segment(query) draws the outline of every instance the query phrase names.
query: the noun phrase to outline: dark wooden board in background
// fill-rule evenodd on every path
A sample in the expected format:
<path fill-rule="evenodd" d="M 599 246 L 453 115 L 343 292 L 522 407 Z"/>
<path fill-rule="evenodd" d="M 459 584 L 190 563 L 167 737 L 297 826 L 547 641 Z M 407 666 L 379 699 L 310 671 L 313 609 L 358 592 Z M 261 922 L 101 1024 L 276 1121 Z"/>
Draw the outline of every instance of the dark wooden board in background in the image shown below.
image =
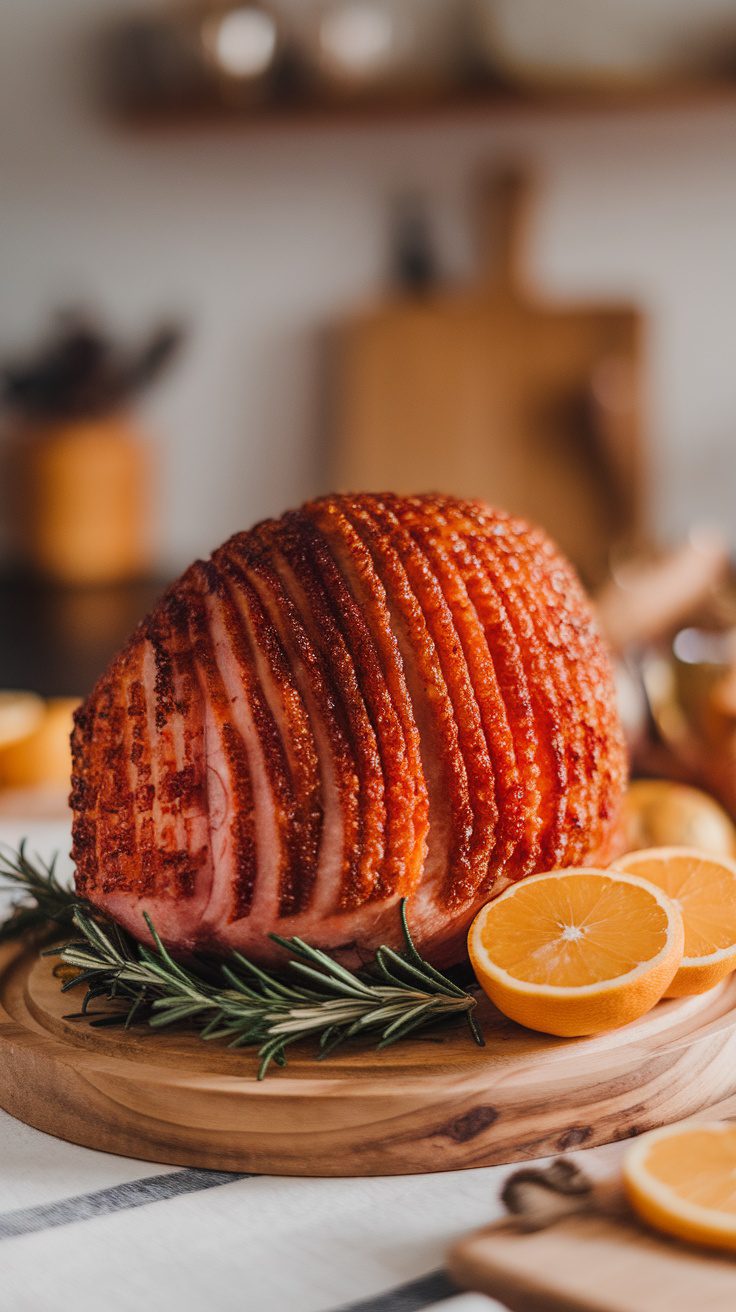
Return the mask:
<path fill-rule="evenodd" d="M 0 643 L 0 688 L 29 689 L 48 697 L 81 697 L 87 694 L 114 654 L 124 643 L 138 622 L 151 608 L 165 586 L 164 580 L 154 579 L 103 587 L 64 588 L 17 576 L 1 576 L 0 581 L 0 612 L 4 619 Z"/>

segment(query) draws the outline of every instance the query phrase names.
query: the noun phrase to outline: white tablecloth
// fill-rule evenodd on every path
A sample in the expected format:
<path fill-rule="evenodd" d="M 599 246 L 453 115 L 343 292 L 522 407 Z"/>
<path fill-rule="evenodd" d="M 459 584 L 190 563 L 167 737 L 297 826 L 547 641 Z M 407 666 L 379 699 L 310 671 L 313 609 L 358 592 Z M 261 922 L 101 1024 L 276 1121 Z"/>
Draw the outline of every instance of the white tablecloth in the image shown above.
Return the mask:
<path fill-rule="evenodd" d="M 67 1306 L 77 1312 L 203 1312 L 404 1312 L 438 1306 L 447 1312 L 489 1312 L 500 1305 L 476 1295 L 457 1295 L 442 1272 L 444 1253 L 454 1239 L 499 1215 L 498 1189 L 511 1166 L 422 1176 L 363 1179 L 301 1179 L 246 1176 L 168 1167 L 108 1155 L 55 1140 L 0 1113 L 0 1312 L 55 1312 Z M 0 840 L 14 845 L 25 832 L 42 855 L 68 848 L 68 832 L 60 825 L 27 824 L 1 820 Z M 615 1147 L 577 1156 L 599 1168 L 609 1166 L 621 1150 Z"/>

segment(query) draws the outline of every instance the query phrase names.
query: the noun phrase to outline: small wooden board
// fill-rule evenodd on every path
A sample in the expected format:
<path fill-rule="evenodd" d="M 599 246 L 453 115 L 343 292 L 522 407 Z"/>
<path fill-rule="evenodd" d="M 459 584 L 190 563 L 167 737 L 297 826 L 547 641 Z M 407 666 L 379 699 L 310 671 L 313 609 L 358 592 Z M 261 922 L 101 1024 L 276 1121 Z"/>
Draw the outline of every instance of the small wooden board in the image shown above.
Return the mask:
<path fill-rule="evenodd" d="M 565 1218 L 549 1228 L 526 1234 L 493 1225 L 457 1241 L 448 1255 L 448 1268 L 457 1285 L 495 1297 L 513 1312 L 691 1312 L 698 1307 L 713 1312 L 732 1312 L 736 1305 L 736 1261 L 733 1257 L 675 1241 L 648 1229 L 638 1222 L 621 1197 L 609 1215 L 591 1211 Z M 609 1199 L 622 1192 L 620 1181 L 610 1181 Z"/>
<path fill-rule="evenodd" d="M 63 1016 L 75 1007 L 74 995 L 62 995 L 51 962 L 29 947 L 13 943 L 0 949 L 0 1106 L 27 1123 L 56 1136 L 94 1148 L 158 1162 L 283 1175 L 338 1176 L 434 1172 L 510 1162 L 619 1139 L 690 1114 L 736 1091 L 736 981 L 733 977 L 706 996 L 664 1003 L 627 1029 L 586 1040 L 560 1040 L 528 1032 L 502 1018 L 485 1002 L 480 1010 L 488 1046 L 478 1050 L 462 1027 L 421 1035 L 380 1053 L 358 1045 L 337 1051 L 321 1064 L 307 1051 L 291 1050 L 288 1067 L 257 1083 L 253 1054 L 206 1043 L 186 1032 L 94 1028 Z"/>

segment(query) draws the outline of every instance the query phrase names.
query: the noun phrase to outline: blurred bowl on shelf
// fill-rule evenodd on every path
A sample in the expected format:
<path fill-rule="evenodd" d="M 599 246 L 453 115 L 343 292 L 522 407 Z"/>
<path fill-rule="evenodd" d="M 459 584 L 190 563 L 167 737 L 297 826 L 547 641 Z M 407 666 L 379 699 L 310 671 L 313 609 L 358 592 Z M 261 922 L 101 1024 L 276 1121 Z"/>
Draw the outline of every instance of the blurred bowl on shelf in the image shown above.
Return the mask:
<path fill-rule="evenodd" d="M 387 96 L 399 98 L 430 94 L 447 88 L 461 79 L 464 35 L 453 0 L 322 0 L 321 4 L 301 23 L 298 38 L 301 56 L 307 66 L 309 80 L 321 94 L 342 99 L 358 99 Z"/>
<path fill-rule="evenodd" d="M 273 98 L 290 56 L 280 11 L 259 0 L 188 0 L 184 3 L 152 8 L 152 12 L 125 17 L 109 31 L 103 63 L 107 99 L 113 109 L 134 115 L 161 112 L 189 114 L 224 107 L 249 109 Z"/>
<path fill-rule="evenodd" d="M 473 0 L 473 21 L 479 54 L 498 72 L 513 81 L 534 88 L 624 89 L 702 76 L 723 68 L 727 51 L 736 52 L 736 10 L 732 0 L 702 0 L 695 6 L 688 0 L 555 0 Z"/>
<path fill-rule="evenodd" d="M 285 56 L 285 46 L 281 24 L 275 11 L 259 2 L 221 4 L 206 9 L 201 16 L 201 39 L 208 72 L 213 79 L 224 102 L 243 107 L 264 101 L 274 94 L 276 80 Z"/>

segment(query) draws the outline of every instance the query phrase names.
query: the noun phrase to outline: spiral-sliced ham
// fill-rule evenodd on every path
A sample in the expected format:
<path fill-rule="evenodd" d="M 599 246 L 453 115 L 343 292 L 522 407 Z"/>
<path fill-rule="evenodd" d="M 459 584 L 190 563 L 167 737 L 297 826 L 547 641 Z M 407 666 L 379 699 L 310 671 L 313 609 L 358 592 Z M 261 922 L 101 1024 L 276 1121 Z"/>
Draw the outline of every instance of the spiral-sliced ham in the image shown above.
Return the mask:
<path fill-rule="evenodd" d="M 330 496 L 236 536 L 173 584 L 77 713 L 73 742 L 74 856 L 79 893 L 145 939 L 145 911 L 174 951 L 238 949 L 265 963 L 279 958 L 270 934 L 299 935 L 355 964 L 384 942 L 400 944 L 397 901 L 406 896 L 418 948 L 442 966 L 460 958 L 466 926 L 480 905 L 510 882 L 559 862 L 578 864 L 604 857 L 622 794 L 626 767 L 609 665 L 589 605 L 571 568 L 539 531 L 482 505 L 446 497 Z"/>

